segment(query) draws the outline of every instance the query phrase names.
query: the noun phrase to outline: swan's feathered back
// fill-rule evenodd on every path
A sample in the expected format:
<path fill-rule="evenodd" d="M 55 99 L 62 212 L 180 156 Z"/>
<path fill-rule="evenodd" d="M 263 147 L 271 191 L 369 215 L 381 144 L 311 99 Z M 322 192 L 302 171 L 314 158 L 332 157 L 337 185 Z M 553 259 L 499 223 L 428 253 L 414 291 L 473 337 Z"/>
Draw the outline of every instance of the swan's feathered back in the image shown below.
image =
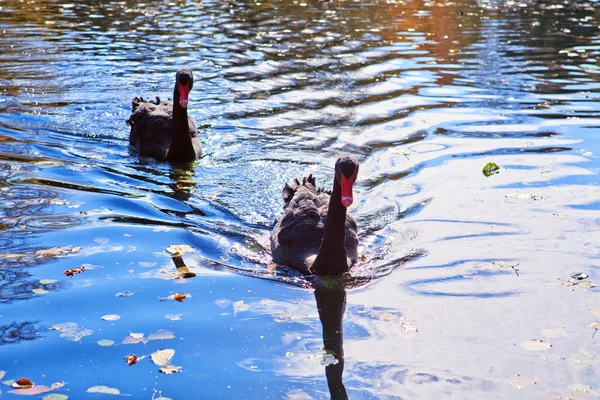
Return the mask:
<path fill-rule="evenodd" d="M 285 264 L 304 274 L 308 274 L 310 265 L 319 251 L 324 234 L 331 192 L 317 186 L 315 178 L 310 175 L 303 178 L 301 183 L 297 179 L 286 184 L 283 190 L 284 208 L 284 215 L 277 220 L 271 235 L 271 245 L 273 260 L 279 263 Z M 347 214 L 345 230 L 347 256 L 351 264 L 357 262 L 357 251 L 358 241 L 356 221 L 351 215 Z"/>

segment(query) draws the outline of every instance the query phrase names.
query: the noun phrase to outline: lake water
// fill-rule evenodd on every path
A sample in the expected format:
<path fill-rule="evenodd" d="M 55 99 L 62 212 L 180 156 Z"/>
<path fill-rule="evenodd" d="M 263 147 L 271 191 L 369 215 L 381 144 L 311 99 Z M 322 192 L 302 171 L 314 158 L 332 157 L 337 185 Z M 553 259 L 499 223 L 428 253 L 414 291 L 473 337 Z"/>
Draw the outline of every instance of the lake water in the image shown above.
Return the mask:
<path fill-rule="evenodd" d="M 52 399 L 120 398 L 119 393 L 134 399 L 329 399 L 326 367 L 336 398 L 343 398 L 340 378 L 350 399 L 595 399 L 600 397 L 600 337 L 593 325 L 600 317 L 600 210 L 600 2 L 594 1 L 235 1 L 99 1 L 2 0 L 0 12 L 0 381 L 30 378 L 38 387 L 67 384 L 34 397 Z M 359 223 L 361 265 L 352 273 L 362 279 L 348 290 L 312 289 L 312 281 L 270 263 L 268 235 L 282 208 L 281 191 L 286 181 L 312 172 L 323 186 L 330 187 L 336 157 L 353 153 L 361 163 L 352 211 Z M 205 156 L 194 165 L 175 165 L 139 158 L 128 149 L 128 119 L 133 96 L 170 98 L 175 70 L 188 65 L 196 76 L 188 110 L 200 127 Z M 163 348 L 176 351 L 167 363 L 181 368 L 181 373 L 159 373 Z M 23 398 L 6 384 L 0 385 L 1 399 Z M 486 177 L 481 171 L 489 161 L 500 165 L 499 173 Z M 174 258 L 166 249 L 173 244 L 191 251 Z M 84 271 L 69 278 L 63 272 L 84 266 Z M 174 260 L 197 276 L 178 273 Z M 143 358 L 130 367 L 124 356 Z M 188 295 L 180 302 L 168 298 L 177 294 Z M 343 313 L 343 343 L 339 328 Z"/>

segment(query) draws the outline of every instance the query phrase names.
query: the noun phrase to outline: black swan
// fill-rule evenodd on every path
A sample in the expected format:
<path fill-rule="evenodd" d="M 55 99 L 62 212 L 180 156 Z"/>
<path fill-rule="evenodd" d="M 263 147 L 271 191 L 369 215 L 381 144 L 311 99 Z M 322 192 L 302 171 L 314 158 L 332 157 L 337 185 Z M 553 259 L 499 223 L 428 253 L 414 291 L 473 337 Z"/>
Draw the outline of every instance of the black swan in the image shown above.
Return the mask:
<path fill-rule="evenodd" d="M 131 145 L 140 156 L 147 156 L 162 160 L 177 162 L 189 162 L 200 158 L 202 154 L 202 147 L 198 137 L 197 127 L 194 121 L 187 113 L 188 97 L 193 85 L 193 79 L 192 70 L 185 68 L 180 68 L 176 74 L 176 81 L 174 90 L 173 101 L 160 102 L 158 98 L 156 102 L 146 102 L 141 98 L 135 98 L 132 102 L 132 114 L 127 122 L 131 127 L 129 140 Z"/>
<path fill-rule="evenodd" d="M 285 186 L 283 193 L 285 203 L 283 216 L 278 219 L 271 234 L 271 246 L 273 261 L 284 264 L 304 274 L 325 275 L 335 275 L 350 271 L 349 267 L 356 263 L 358 258 L 357 249 L 358 243 L 357 224 L 354 218 L 346 210 L 353 203 L 352 190 L 360 166 L 353 156 L 345 156 L 336 160 L 333 190 L 329 192 L 317 187 L 313 175 L 303 178 L 302 184 L 297 180 Z"/>

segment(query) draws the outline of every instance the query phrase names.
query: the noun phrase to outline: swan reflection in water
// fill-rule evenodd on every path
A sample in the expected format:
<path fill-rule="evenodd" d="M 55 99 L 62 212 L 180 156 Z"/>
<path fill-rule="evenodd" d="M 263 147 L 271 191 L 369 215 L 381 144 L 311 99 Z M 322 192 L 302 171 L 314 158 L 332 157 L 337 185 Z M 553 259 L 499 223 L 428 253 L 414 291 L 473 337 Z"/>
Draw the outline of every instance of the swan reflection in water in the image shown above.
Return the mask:
<path fill-rule="evenodd" d="M 343 317 L 346 306 L 346 290 L 342 282 L 338 281 L 330 285 L 329 277 L 326 284 L 321 283 L 316 289 L 314 293 L 318 311 L 323 330 L 323 337 L 324 349 L 335 358 L 335 362 L 330 364 L 325 367 L 326 376 L 331 398 L 333 400 L 349 399 L 342 380 L 344 365 L 343 334 Z"/>
<path fill-rule="evenodd" d="M 183 202 L 188 200 L 194 192 L 196 188 L 196 183 L 194 179 L 194 168 L 192 164 L 187 163 L 185 164 L 178 164 L 172 165 L 169 175 L 170 178 L 173 182 L 168 185 L 172 189 L 173 193 L 172 197 Z"/>

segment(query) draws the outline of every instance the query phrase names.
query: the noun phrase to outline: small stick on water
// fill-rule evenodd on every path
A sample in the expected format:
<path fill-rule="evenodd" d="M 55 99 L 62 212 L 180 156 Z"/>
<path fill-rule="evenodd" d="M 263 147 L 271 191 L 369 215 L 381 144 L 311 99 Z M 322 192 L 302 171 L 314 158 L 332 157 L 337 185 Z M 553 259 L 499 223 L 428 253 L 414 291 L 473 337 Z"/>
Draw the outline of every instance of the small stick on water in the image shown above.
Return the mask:
<path fill-rule="evenodd" d="M 518 277 L 519 277 L 519 275 L 518 271 L 519 271 L 516 267 L 520 265 L 520 263 L 515 264 L 517 265 L 511 265 L 511 267 L 515 272 Z"/>

